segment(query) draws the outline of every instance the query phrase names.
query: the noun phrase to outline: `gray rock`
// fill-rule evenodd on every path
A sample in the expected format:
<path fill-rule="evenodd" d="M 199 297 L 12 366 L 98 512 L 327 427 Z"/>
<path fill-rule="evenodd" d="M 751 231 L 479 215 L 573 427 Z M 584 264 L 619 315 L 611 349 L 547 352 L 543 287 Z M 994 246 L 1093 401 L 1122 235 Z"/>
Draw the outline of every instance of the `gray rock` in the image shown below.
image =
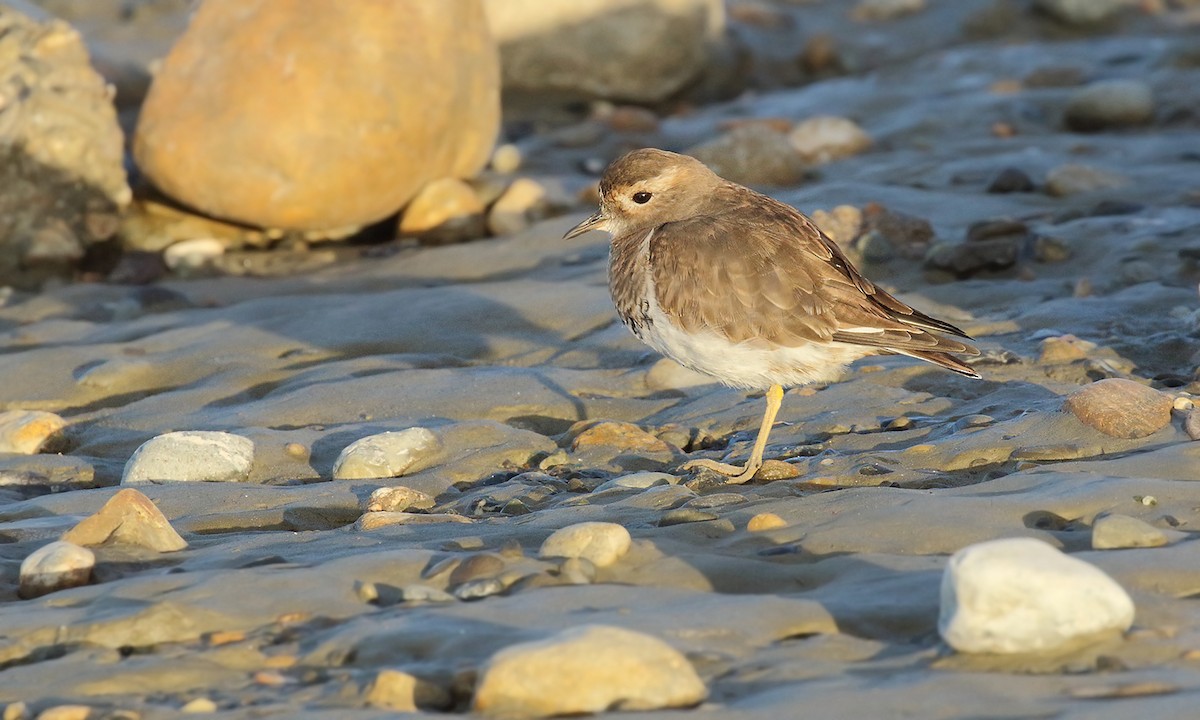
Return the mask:
<path fill-rule="evenodd" d="M 121 484 L 180 481 L 241 482 L 248 478 L 254 459 L 254 443 L 247 438 L 226 432 L 206 431 L 178 431 L 160 435 L 146 442 L 135 451 L 126 464 Z"/>
<path fill-rule="evenodd" d="M 559 529 L 546 538 L 539 550 L 539 558 L 584 558 L 597 567 L 604 567 L 614 564 L 630 549 L 632 542 L 629 532 L 620 524 L 604 522 L 582 522 Z"/>
<path fill-rule="evenodd" d="M 1121 187 L 1128 183 L 1128 179 L 1120 175 L 1096 168 L 1079 164 L 1065 164 L 1049 170 L 1045 182 L 1045 193 L 1055 197 L 1061 197 Z"/>
<path fill-rule="evenodd" d="M 1000 194 L 1032 192 L 1035 188 L 1032 179 L 1020 169 L 1010 167 L 1000 170 L 990 182 L 986 189 L 987 193 Z"/>
<path fill-rule="evenodd" d="M 1093 83 L 1075 92 L 1069 100 L 1065 109 L 1064 120 L 1067 127 L 1073 130 L 1086 132 L 1117 128 L 1145 125 L 1153 119 L 1155 110 L 1153 94 L 1149 85 L 1142 80 L 1107 80 Z"/>
<path fill-rule="evenodd" d="M 442 448 L 442 443 L 430 430 L 415 426 L 401 431 L 386 432 L 359 439 L 343 449 L 334 463 L 333 478 L 339 480 L 384 478 L 397 477 L 426 468 L 434 463 Z"/>
<path fill-rule="evenodd" d="M 1062 22 L 1074 25 L 1084 25 L 1096 23 L 1108 18 L 1130 4 L 1127 0 L 1035 0 L 1034 7 L 1039 10 Z"/>
<path fill-rule="evenodd" d="M 785 186 L 799 184 L 804 178 L 806 163 L 785 134 L 761 123 L 748 123 L 737 127 L 716 138 L 686 151 L 690 155 L 702 161 L 720 176 L 735 182 L 750 185 Z"/>
<path fill-rule="evenodd" d="M 613 489 L 645 489 L 658 486 L 677 483 L 679 478 L 667 473 L 644 471 L 620 476 L 607 481 L 595 489 L 597 493 Z"/>
<path fill-rule="evenodd" d="M 1168 544 L 1168 538 L 1161 530 L 1137 518 L 1120 514 L 1107 514 L 1099 517 L 1094 521 L 1092 531 L 1092 547 L 1096 550 L 1144 547 L 1159 547 Z"/>

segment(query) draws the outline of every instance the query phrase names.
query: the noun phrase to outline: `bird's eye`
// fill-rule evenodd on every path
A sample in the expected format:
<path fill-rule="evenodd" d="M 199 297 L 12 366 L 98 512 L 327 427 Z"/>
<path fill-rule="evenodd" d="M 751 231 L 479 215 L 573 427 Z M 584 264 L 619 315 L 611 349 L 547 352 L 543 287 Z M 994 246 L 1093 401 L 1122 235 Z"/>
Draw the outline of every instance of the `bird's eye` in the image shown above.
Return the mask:
<path fill-rule="evenodd" d="M 648 202 L 652 197 L 651 193 L 642 191 L 632 194 L 632 199 L 635 203 L 644 204 Z"/>

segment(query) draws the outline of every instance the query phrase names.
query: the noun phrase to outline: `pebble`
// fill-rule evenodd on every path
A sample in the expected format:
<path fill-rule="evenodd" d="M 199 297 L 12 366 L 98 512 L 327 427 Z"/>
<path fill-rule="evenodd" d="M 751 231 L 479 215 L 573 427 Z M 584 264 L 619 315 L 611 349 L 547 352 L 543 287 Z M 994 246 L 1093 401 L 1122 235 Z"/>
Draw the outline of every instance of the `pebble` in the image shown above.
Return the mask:
<path fill-rule="evenodd" d="M 1191 440 L 1200 440 L 1200 409 L 1193 409 L 1187 413 L 1184 422 L 1184 429 Z"/>
<path fill-rule="evenodd" d="M 1033 249 L 1034 259 L 1041 263 L 1060 263 L 1069 260 L 1073 254 L 1071 246 L 1064 239 L 1053 236 L 1037 235 L 1034 239 Z"/>
<path fill-rule="evenodd" d="M 684 503 L 684 507 L 700 509 L 708 509 L 726 507 L 744 503 L 748 501 L 748 497 L 742 493 L 728 492 L 716 492 L 692 498 Z"/>
<path fill-rule="evenodd" d="M 737 126 L 714 139 L 685 151 L 690 155 L 704 163 L 717 174 L 724 178 L 741 184 L 765 186 L 786 186 L 799 184 L 805 177 L 806 163 L 792 145 L 787 134 L 758 123 Z"/>
<path fill-rule="evenodd" d="M 859 0 L 851 12 L 852 19 L 859 21 L 886 21 L 923 11 L 926 6 L 926 0 Z"/>
<path fill-rule="evenodd" d="M 583 421 L 572 426 L 567 432 L 572 452 L 593 447 L 611 447 L 633 452 L 669 452 L 670 448 L 662 440 L 631 423 L 615 421 L 603 421 L 595 422 Z"/>
<path fill-rule="evenodd" d="M 69 704 L 71 705 L 61 705 L 50 707 L 40 712 L 37 716 L 37 720 L 86 720 L 92 716 L 92 707 L 81 705 Z"/>
<path fill-rule="evenodd" d="M 789 479 L 795 478 L 801 475 L 800 469 L 791 463 L 774 459 L 767 459 L 752 478 L 756 481 L 765 482 Z"/>
<path fill-rule="evenodd" d="M 1136 382 L 1120 378 L 1105 378 L 1082 388 L 1069 395 L 1064 404 L 1064 409 L 1072 413 L 1083 423 L 1109 436 L 1130 439 L 1142 438 L 1161 430 L 1170 423 L 1173 401 L 1171 396 Z"/>
<path fill-rule="evenodd" d="M 398 233 L 401 237 L 418 237 L 435 242 L 457 242 L 482 237 L 484 233 L 484 206 L 474 189 L 462 180 L 447 177 L 428 182 L 406 206 L 399 220 Z"/>
<path fill-rule="evenodd" d="M 498 146 L 493 152 L 490 162 L 490 166 L 492 170 L 498 173 L 506 175 L 511 174 L 520 169 L 523 160 L 521 152 L 518 146 L 510 143 L 505 143 Z"/>
<path fill-rule="evenodd" d="M 1064 164 L 1051 169 L 1047 174 L 1045 182 L 1045 190 L 1048 195 L 1055 197 L 1063 197 L 1121 187 L 1127 184 L 1128 180 L 1120 175 L 1082 164 Z"/>
<path fill-rule="evenodd" d="M 401 590 L 400 599 L 404 602 L 433 602 L 442 603 L 455 601 L 455 597 L 447 592 L 426 585 L 416 584 L 405 585 Z"/>
<path fill-rule="evenodd" d="M 364 512 L 406 512 L 412 510 L 429 510 L 436 504 L 434 498 L 424 492 L 403 486 L 376 488 L 365 501 Z"/>
<path fill-rule="evenodd" d="M 67 588 L 85 585 L 89 582 L 96 560 L 92 551 L 69 542 L 55 541 L 40 548 L 25 558 L 20 567 L 18 595 L 22 598 L 29 599 Z"/>
<path fill-rule="evenodd" d="M 219 709 L 216 703 L 211 699 L 204 697 L 197 697 L 183 705 L 180 709 L 181 712 L 190 714 L 213 713 Z"/>
<path fill-rule="evenodd" d="M 943 639 L 958 652 L 1012 654 L 1055 650 L 1073 640 L 1111 631 L 1123 632 L 1131 627 L 1136 609 L 1125 590 L 1101 570 L 1081 560 L 1063 554 L 1045 542 L 1030 538 L 1007 538 L 970 545 L 952 555 L 943 574 L 938 629 Z"/>
<path fill-rule="evenodd" d="M 762 532 L 787 526 L 787 522 L 775 513 L 766 512 L 754 515 L 747 523 L 747 530 L 750 532 Z"/>
<path fill-rule="evenodd" d="M 667 473 L 644 471 L 616 477 L 600 485 L 594 492 L 602 492 L 608 490 L 621 488 L 630 489 L 644 489 L 678 482 L 678 478 Z"/>
<path fill-rule="evenodd" d="M 62 432 L 67 424 L 65 420 L 51 412 L 33 410 L 11 410 L 0 412 L 0 453 L 11 453 L 31 455 L 45 451 L 52 452 L 64 443 Z"/>
<path fill-rule="evenodd" d="M 1024 193 L 1031 192 L 1035 189 L 1034 181 L 1023 171 L 1016 168 L 1008 167 L 1000 170 L 987 185 L 986 192 L 993 194 Z"/>
<path fill-rule="evenodd" d="M 868 231 L 876 231 L 896 247 L 902 256 L 909 259 L 920 259 L 924 257 L 928 249 L 935 239 L 935 232 L 930 222 L 925 219 L 890 209 L 878 203 L 869 203 L 863 208 L 864 229 Z"/>
<path fill-rule="evenodd" d="M 171 270 L 177 273 L 184 274 L 211 267 L 226 251 L 226 244 L 217 238 L 193 238 L 177 242 L 164 249 L 162 255 L 164 264 Z"/>
<path fill-rule="evenodd" d="M 124 488 L 115 493 L 97 512 L 80 522 L 62 536 L 61 540 L 82 546 L 95 546 L 110 542 L 147 548 L 159 552 L 172 552 L 184 549 L 189 545 L 175 530 L 168 520 L 151 500 L 136 489 Z"/>
<path fill-rule="evenodd" d="M 542 543 L 538 554 L 539 558 L 581 558 L 589 561 L 598 568 L 606 567 L 615 563 L 628 552 L 632 544 L 631 536 L 625 527 L 616 523 L 602 522 L 584 522 L 568 526 L 555 531 Z"/>
<path fill-rule="evenodd" d="M 1014 236 L 1008 236 L 973 242 L 951 243 L 939 243 L 931 247 L 925 261 L 926 267 L 947 271 L 961 277 L 967 277 L 980 272 L 1005 270 L 1016 265 L 1020 252 L 1022 240 Z"/>
<path fill-rule="evenodd" d="M 455 587 L 452 592 L 453 596 L 458 600 L 467 601 L 480 599 L 502 593 L 506 588 L 505 582 L 498 578 L 484 578 L 464 583 Z"/>
<path fill-rule="evenodd" d="M 254 460 L 254 444 L 250 439 L 229 433 L 212 431 L 178 431 L 159 435 L 144 443 L 136 450 L 125 465 L 121 484 L 168 481 L 241 482 L 247 480 Z"/>
<path fill-rule="evenodd" d="M 1149 85 L 1142 80 L 1106 80 L 1092 83 L 1074 92 L 1065 108 L 1064 123 L 1071 130 L 1086 132 L 1145 125 L 1153 119 L 1155 110 L 1153 94 Z"/>
<path fill-rule="evenodd" d="M 856 123 L 848 118 L 833 116 L 817 116 L 805 120 L 797 124 L 787 135 L 792 146 L 805 161 L 814 164 L 823 164 L 834 160 L 859 154 L 870 147 L 872 143 L 870 136 Z"/>
<path fill-rule="evenodd" d="M 361 531 L 367 531 L 394 525 L 427 525 L 449 523 L 469 524 L 473 522 L 470 518 L 459 515 L 438 513 L 434 514 L 381 511 L 376 512 L 367 512 L 360 516 L 355 523 L 355 529 Z"/>
<path fill-rule="evenodd" d="M 1168 544 L 1168 538 L 1161 530 L 1137 518 L 1120 514 L 1105 514 L 1095 519 L 1092 530 L 1092 548 L 1097 550 L 1110 549 L 1160 547 Z"/>
<path fill-rule="evenodd" d="M 422 692 L 428 694 L 432 687 L 422 688 L 428 685 L 409 673 L 394 669 L 386 668 L 378 672 L 368 688 L 364 698 L 367 705 L 395 712 L 417 713 L 419 706 L 429 706 L 428 698 L 421 698 Z M 440 706 L 435 702 L 434 707 Z M 441 691 L 444 697 L 445 692 Z"/>
<path fill-rule="evenodd" d="M 0 715 L 0 720 L 27 720 L 29 717 L 27 704 L 22 701 L 15 701 L 5 705 L 2 715 Z"/>
<path fill-rule="evenodd" d="M 543 640 L 512 645 L 494 654 L 481 669 L 472 704 L 473 710 L 495 716 L 542 717 L 599 713 L 615 708 L 625 711 L 634 711 L 695 706 L 707 696 L 707 689 L 685 656 L 659 639 L 649 635 L 612 626 L 587 625 L 563 631 Z"/>
<path fill-rule="evenodd" d="M 340 480 L 387 478 L 397 477 L 431 466 L 442 449 L 442 444 L 435 434 L 425 428 L 414 427 L 399 431 L 391 431 L 365 437 L 355 441 L 342 450 L 334 464 L 333 478 Z"/>
<path fill-rule="evenodd" d="M 658 525 L 661 527 L 698 522 L 706 522 L 719 519 L 718 515 L 711 512 L 689 508 L 679 508 L 665 511 L 658 521 Z"/>
<path fill-rule="evenodd" d="M 500 236 L 518 233 L 528 228 L 545 203 L 546 197 L 546 190 L 540 183 L 528 178 L 516 178 L 493 204 L 487 214 L 487 229 L 491 234 Z"/>
<path fill-rule="evenodd" d="M 1087 358 L 1097 347 L 1095 343 L 1083 340 L 1073 335 L 1068 334 L 1044 339 L 1041 343 L 1041 350 L 1038 362 L 1042 364 L 1057 364 L 1068 363 Z"/>
<path fill-rule="evenodd" d="M 1075 25 L 1087 25 L 1102 21 L 1113 15 L 1122 8 L 1131 5 L 1127 0 L 1035 0 L 1034 7 L 1039 10 L 1064 23 Z"/>
<path fill-rule="evenodd" d="M 503 559 L 492 553 L 476 553 L 464 559 L 453 569 L 448 579 L 449 585 L 456 585 L 473 580 L 488 577 L 494 577 L 505 569 L 506 565 Z"/>

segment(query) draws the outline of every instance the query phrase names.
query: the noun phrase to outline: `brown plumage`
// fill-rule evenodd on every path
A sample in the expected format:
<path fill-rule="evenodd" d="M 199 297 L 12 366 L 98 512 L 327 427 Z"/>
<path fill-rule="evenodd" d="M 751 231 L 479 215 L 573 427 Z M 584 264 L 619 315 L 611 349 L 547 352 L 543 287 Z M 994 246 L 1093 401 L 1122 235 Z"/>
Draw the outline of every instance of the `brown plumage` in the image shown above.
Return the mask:
<path fill-rule="evenodd" d="M 746 481 L 757 469 L 783 386 L 836 379 L 849 361 L 879 352 L 909 355 L 976 379 L 978 374 L 952 354 L 979 354 L 959 328 L 910 307 L 868 281 L 810 219 L 790 206 L 719 177 L 694 158 L 646 148 L 628 154 L 611 164 L 601 180 L 601 210 L 566 233 L 569 238 L 594 228 L 611 232 L 610 289 L 620 317 L 640 339 L 674 360 L 735 387 L 768 389 L 768 410 L 749 464 L 742 468 L 706 461 L 695 462 Z"/>

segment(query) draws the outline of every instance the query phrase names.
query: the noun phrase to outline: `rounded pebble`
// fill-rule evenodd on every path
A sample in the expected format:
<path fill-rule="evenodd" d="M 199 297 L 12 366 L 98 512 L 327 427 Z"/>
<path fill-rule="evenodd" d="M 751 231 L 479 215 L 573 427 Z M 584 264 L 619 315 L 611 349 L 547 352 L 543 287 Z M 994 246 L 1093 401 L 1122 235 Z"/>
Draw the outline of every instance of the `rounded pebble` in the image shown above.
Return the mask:
<path fill-rule="evenodd" d="M 511 174 L 519 170 L 522 163 L 522 155 L 519 148 L 515 145 L 510 143 L 505 143 L 498 146 L 494 151 L 490 161 L 491 169 L 496 172 L 502 174 Z"/>
<path fill-rule="evenodd" d="M 405 208 L 399 222 L 398 232 L 401 237 L 421 236 L 427 239 L 446 242 L 459 241 L 481 237 L 484 230 L 484 206 L 473 188 L 465 182 L 456 178 L 441 178 L 425 184 Z"/>
<path fill-rule="evenodd" d="M 632 544 L 631 536 L 626 528 L 616 523 L 600 522 L 584 522 L 568 526 L 555 531 L 544 541 L 539 550 L 539 558 L 584 558 L 597 567 L 606 567 L 612 565 L 629 550 Z"/>
<path fill-rule="evenodd" d="M 399 431 L 384 432 L 359 439 L 343 449 L 334 463 L 333 478 L 341 480 L 369 479 L 398 477 L 433 465 L 442 448 L 441 442 L 434 433 L 425 428 L 415 427 Z"/>
<path fill-rule="evenodd" d="M 517 178 L 500 196 L 493 204 L 487 215 L 487 228 L 493 235 L 502 236 L 520 232 L 529 227 L 536 213 L 546 200 L 546 190 L 540 183 L 528 178 Z"/>
<path fill-rule="evenodd" d="M 474 710 L 495 716 L 540 717 L 597 713 L 614 708 L 630 711 L 692 706 L 706 698 L 707 689 L 683 654 L 653 636 L 615 627 L 591 625 L 565 630 L 544 640 L 512 645 L 494 654 L 481 670 L 472 703 Z"/>
<path fill-rule="evenodd" d="M 61 443 L 63 430 L 67 424 L 65 420 L 51 412 L 32 410 L 12 410 L 0 412 L 0 453 L 35 454 L 51 449 Z"/>
<path fill-rule="evenodd" d="M 435 500 L 426 493 L 404 486 L 376 488 L 371 494 L 365 503 L 364 512 L 403 512 L 413 510 L 428 510 L 434 506 Z"/>
<path fill-rule="evenodd" d="M 1055 198 L 1116 188 L 1127 185 L 1128 179 L 1120 175 L 1082 164 L 1064 164 L 1051 169 L 1047 174 L 1045 181 L 1045 192 Z"/>
<path fill-rule="evenodd" d="M 1143 125 L 1151 121 L 1154 115 L 1154 99 L 1149 85 L 1142 80 L 1107 80 L 1093 83 L 1075 92 L 1068 102 L 1065 111 L 1064 122 L 1070 129 L 1080 131 L 1096 131 L 1108 129 Z"/>
<path fill-rule="evenodd" d="M 806 161 L 816 164 L 824 164 L 833 160 L 858 154 L 870 147 L 872 141 L 869 135 L 855 122 L 846 118 L 834 116 L 820 116 L 807 119 L 799 123 L 789 132 L 788 139 L 792 146 Z"/>
<path fill-rule="evenodd" d="M 194 714 L 205 713 L 212 713 L 218 710 L 217 704 L 211 699 L 204 697 L 198 697 L 190 701 L 181 707 L 180 711 L 184 713 Z"/>
<path fill-rule="evenodd" d="M 956 552 L 950 559 L 943 574 L 938 629 L 943 639 L 959 652 L 1012 654 L 1053 650 L 1075 640 L 1108 631 L 1124 632 L 1132 625 L 1135 608 L 1126 591 L 1101 570 L 1081 560 L 1063 554 L 1045 542 L 1030 538 L 1010 538 L 975 544 Z"/>
<path fill-rule="evenodd" d="M 1096 518 L 1093 524 L 1091 545 L 1093 549 L 1101 550 L 1108 549 L 1162 547 L 1168 543 L 1168 538 L 1161 530 L 1137 518 L 1120 514 L 1107 514 Z"/>
<path fill-rule="evenodd" d="M 750 532 L 762 532 L 787 526 L 786 521 L 776 514 L 768 512 L 754 515 L 747 523 L 747 530 Z"/>
<path fill-rule="evenodd" d="M 1083 423 L 1109 436 L 1130 439 L 1143 438 L 1160 430 L 1170 424 L 1173 401 L 1169 395 L 1136 382 L 1120 378 L 1106 378 L 1073 392 L 1064 403 L 1064 408 L 1075 415 Z"/>
<path fill-rule="evenodd" d="M 27 599 L 40 596 L 63 589 L 85 585 L 89 582 L 96 560 L 92 551 L 69 542 L 57 541 L 43 546 L 26 557 L 20 567 L 18 596 Z"/>
<path fill-rule="evenodd" d="M 163 262 L 171 270 L 182 273 L 201 269 L 213 264 L 215 260 L 225 254 L 226 250 L 225 243 L 215 238 L 193 238 L 174 243 L 163 250 Z"/>
<path fill-rule="evenodd" d="M 225 432 L 205 431 L 178 431 L 157 436 L 142 444 L 126 463 L 121 484 L 169 481 L 241 482 L 248 478 L 254 459 L 254 443 L 247 438 Z"/>

